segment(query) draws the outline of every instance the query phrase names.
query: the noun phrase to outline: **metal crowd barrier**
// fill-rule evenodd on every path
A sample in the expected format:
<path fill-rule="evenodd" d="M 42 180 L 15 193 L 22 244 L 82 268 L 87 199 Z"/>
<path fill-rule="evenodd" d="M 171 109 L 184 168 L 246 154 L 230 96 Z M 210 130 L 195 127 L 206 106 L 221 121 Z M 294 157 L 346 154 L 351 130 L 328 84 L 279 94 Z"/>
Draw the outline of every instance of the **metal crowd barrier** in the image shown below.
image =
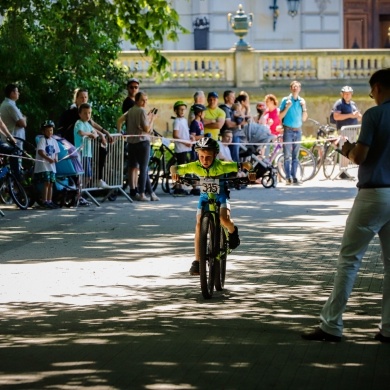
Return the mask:
<path fill-rule="evenodd" d="M 340 149 L 344 143 L 344 139 L 348 139 L 349 142 L 352 143 L 357 141 L 361 126 L 360 123 L 359 125 L 343 126 L 340 130 L 340 134 L 342 137 L 340 141 L 339 145 Z M 343 176 L 342 177 L 346 178 L 355 179 L 348 172 L 349 169 L 355 168 L 358 166 L 352 162 L 347 158 L 341 155 L 340 154 L 340 158 L 339 165 L 340 171 L 337 177 Z"/>
<path fill-rule="evenodd" d="M 91 195 L 92 191 L 102 190 L 98 185 L 99 179 L 99 165 L 103 166 L 102 171 L 102 178 L 110 187 L 108 193 L 103 200 L 104 201 L 115 191 L 121 192 L 130 203 L 134 202 L 123 189 L 125 141 L 121 134 L 111 134 L 114 143 L 107 142 L 107 149 L 103 148 L 99 139 L 93 140 L 87 137 L 84 137 L 81 153 L 81 160 L 84 172 L 84 175 L 80 175 L 81 185 L 81 194 L 85 194 L 98 206 L 100 206 L 99 202 Z M 88 170 L 87 161 L 84 151 L 88 150 L 88 145 L 90 145 L 92 150 L 91 167 L 91 178 L 89 179 L 87 174 Z"/>

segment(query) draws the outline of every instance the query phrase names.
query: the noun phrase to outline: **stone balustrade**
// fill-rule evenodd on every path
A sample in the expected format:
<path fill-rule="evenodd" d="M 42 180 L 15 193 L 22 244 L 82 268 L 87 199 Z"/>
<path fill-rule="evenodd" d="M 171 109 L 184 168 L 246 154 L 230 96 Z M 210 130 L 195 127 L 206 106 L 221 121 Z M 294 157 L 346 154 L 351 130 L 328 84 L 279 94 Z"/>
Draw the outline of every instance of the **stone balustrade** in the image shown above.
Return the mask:
<path fill-rule="evenodd" d="M 367 79 L 375 70 L 386 67 L 390 67 L 390 51 L 385 49 L 374 49 L 358 50 L 326 50 L 260 51 L 256 50 L 240 51 L 231 50 L 207 51 L 166 51 L 162 52 L 169 62 L 170 77 L 159 84 L 161 86 L 184 87 L 207 87 L 213 85 L 219 85 L 225 87 L 259 87 L 265 83 L 270 82 L 298 79 L 302 81 L 352 80 Z M 119 60 L 128 70 L 129 74 L 141 79 L 144 86 L 156 86 L 156 78 L 148 75 L 149 59 L 136 51 L 124 51 L 119 55 Z"/>

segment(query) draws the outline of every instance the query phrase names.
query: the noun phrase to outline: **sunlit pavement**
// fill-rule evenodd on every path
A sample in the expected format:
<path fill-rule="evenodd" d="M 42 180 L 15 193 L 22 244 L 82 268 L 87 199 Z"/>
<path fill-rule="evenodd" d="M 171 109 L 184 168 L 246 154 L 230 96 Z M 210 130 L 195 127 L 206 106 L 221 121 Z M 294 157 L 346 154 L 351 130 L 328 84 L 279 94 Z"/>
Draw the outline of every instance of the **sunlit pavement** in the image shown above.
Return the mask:
<path fill-rule="evenodd" d="M 298 186 L 279 185 L 274 190 L 256 186 L 231 193 L 234 220 L 239 228 L 242 245 L 229 256 L 226 289 L 206 302 L 201 295 L 198 278 L 189 276 L 188 271 L 193 258 L 193 232 L 197 197 L 174 197 L 158 192 L 161 202 L 131 204 L 122 198 L 95 207 L 74 209 L 19 211 L 10 206 L 1 207 L 5 214 L 0 220 L 0 388 L 15 389 L 361 389 L 385 389 L 390 378 L 389 368 L 390 348 L 373 340 L 380 318 L 382 268 L 378 239 L 371 242 L 344 318 L 346 335 L 339 344 L 303 341 L 300 332 L 317 324 L 320 310 L 331 289 L 338 249 L 346 217 L 356 193 L 355 182 L 342 180 L 328 181 L 317 180 Z"/>

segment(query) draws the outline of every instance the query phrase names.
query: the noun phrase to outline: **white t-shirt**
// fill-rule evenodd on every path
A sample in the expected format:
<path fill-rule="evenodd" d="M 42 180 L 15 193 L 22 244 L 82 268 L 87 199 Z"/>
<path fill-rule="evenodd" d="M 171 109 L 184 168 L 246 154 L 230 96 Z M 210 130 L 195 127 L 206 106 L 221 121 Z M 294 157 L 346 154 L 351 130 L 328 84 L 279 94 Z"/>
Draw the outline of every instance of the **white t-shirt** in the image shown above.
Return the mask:
<path fill-rule="evenodd" d="M 221 141 L 218 141 L 218 142 L 220 149 L 218 156 L 217 154 L 217 159 L 224 161 L 228 161 L 232 162 L 233 161 L 230 150 L 228 146 L 223 144 Z"/>
<path fill-rule="evenodd" d="M 57 141 L 53 138 L 46 138 L 43 136 L 41 136 L 38 142 L 36 153 L 36 160 L 34 169 L 34 173 L 46 172 L 50 171 L 56 173 L 56 163 L 50 163 L 41 156 L 39 155 L 38 151 L 43 150 L 48 157 L 54 159 L 55 155 L 59 153 L 60 151 Z"/>
<path fill-rule="evenodd" d="M 190 136 L 188 123 L 187 119 L 183 117 L 184 118 L 176 118 L 173 123 L 173 130 L 179 132 L 175 135 L 177 135 L 179 139 L 186 140 L 190 141 Z M 181 142 L 175 141 L 175 152 L 177 153 L 188 152 L 192 150 L 191 146 L 187 146 L 183 143 Z"/>

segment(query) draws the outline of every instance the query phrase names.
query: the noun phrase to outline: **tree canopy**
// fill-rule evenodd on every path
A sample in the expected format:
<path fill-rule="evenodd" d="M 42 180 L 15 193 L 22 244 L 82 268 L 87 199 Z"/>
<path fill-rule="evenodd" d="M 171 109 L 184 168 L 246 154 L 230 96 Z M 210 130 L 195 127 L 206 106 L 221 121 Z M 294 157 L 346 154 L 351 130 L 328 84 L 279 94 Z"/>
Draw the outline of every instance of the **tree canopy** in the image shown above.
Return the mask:
<path fill-rule="evenodd" d="M 18 104 L 28 119 L 28 128 L 36 133 L 40 122 L 49 118 L 57 121 L 62 112 L 69 107 L 74 89 L 80 87 L 88 89 L 95 119 L 105 127 L 112 128 L 120 111 L 125 81 L 130 75 L 116 62 L 122 40 L 128 40 L 151 59 L 150 73 L 164 74 L 167 63 L 166 59 L 160 54 L 159 49 L 164 40 L 177 40 L 177 33 L 186 31 L 180 26 L 178 14 L 172 7 L 170 1 L 159 0 L 2 0 L 0 4 L 0 14 L 4 17 L 0 29 L 0 77 L 2 88 L 11 83 L 19 84 L 21 95 Z"/>

